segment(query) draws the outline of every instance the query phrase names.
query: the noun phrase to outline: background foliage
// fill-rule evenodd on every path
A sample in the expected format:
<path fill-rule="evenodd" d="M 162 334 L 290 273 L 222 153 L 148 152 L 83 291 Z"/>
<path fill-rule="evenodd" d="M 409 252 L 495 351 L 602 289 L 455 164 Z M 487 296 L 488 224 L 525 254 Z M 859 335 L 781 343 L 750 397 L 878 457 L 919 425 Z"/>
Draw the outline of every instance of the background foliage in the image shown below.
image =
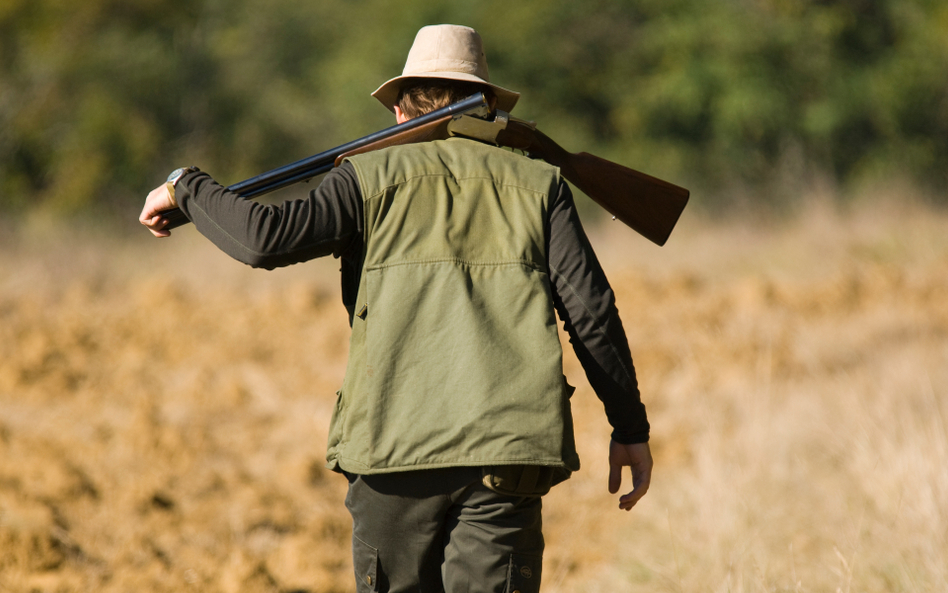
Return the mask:
<path fill-rule="evenodd" d="M 740 195 L 775 204 L 788 202 L 815 179 L 845 189 L 894 177 L 944 193 L 948 179 L 948 4 L 937 0 L 536 0 L 448 3 L 432 0 L 318 2 L 293 0 L 0 0 L 0 209 L 8 214 L 36 209 L 56 213 L 136 210 L 146 192 L 177 166 L 194 163 L 228 184 L 393 124 L 390 114 L 367 95 L 381 82 L 399 73 L 416 30 L 422 25 L 449 21 L 474 26 L 484 35 L 493 81 L 524 93 L 515 115 L 533 120 L 568 149 L 593 152 L 692 188 L 706 206 L 723 207 Z"/>

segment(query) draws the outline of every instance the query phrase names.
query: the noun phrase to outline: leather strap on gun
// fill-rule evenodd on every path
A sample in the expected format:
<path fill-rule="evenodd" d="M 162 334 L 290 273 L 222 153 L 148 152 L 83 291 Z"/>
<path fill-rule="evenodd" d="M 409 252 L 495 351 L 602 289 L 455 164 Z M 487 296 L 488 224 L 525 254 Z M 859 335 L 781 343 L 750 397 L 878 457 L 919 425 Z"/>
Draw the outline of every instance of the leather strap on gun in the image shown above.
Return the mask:
<path fill-rule="evenodd" d="M 227 188 L 244 197 L 252 197 L 311 178 L 339 165 L 346 157 L 391 146 L 441 139 L 454 135 L 469 137 L 524 151 L 559 167 L 564 177 L 619 220 L 658 245 L 664 245 L 688 201 L 689 190 L 587 153 L 570 153 L 538 130 L 533 123 L 511 117 L 503 111 L 490 112 L 485 97 L 479 93 L 453 105 L 424 115 L 331 150 L 266 173 Z M 165 228 L 173 228 L 189 221 L 178 209 L 181 221 Z"/>

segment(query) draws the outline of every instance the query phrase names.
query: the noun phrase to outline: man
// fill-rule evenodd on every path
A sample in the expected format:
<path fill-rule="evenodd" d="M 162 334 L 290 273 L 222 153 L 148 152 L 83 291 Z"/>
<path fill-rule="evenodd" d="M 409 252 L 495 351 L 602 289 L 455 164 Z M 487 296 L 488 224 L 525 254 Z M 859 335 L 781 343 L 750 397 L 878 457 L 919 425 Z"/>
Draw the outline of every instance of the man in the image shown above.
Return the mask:
<path fill-rule="evenodd" d="M 541 532 L 541 495 L 580 467 L 573 440 L 569 398 L 573 390 L 564 379 L 554 309 L 563 322 L 578 357 L 614 428 L 610 452 L 609 491 L 619 491 L 622 466 L 632 468 L 634 490 L 620 498 L 620 508 L 630 510 L 648 489 L 652 465 L 645 412 L 640 400 L 630 353 L 611 290 L 576 215 L 570 191 L 555 167 L 472 139 L 452 138 L 377 151 L 352 158 L 330 173 L 308 198 L 268 207 L 237 197 L 194 168 L 180 170 L 149 194 L 139 220 L 157 236 L 168 236 L 161 212 L 178 205 L 201 232 L 230 255 L 253 266 L 272 268 L 331 254 L 342 259 L 342 294 L 352 328 L 349 362 L 330 428 L 328 466 L 347 475 L 349 487 L 346 503 L 353 517 L 353 555 L 358 591 L 538 591 L 544 542 Z M 500 110 L 511 111 L 520 95 L 491 83 L 479 34 L 467 27 L 440 25 L 419 30 L 402 73 L 372 93 L 403 122 L 483 90 Z"/>

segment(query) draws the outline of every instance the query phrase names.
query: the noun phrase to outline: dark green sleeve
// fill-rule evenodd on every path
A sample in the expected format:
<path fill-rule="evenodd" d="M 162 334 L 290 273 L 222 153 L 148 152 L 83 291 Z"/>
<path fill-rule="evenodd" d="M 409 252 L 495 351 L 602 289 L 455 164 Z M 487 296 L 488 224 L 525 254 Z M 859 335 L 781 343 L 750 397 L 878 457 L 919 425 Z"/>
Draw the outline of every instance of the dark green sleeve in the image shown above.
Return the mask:
<path fill-rule="evenodd" d="M 329 172 L 320 184 L 306 199 L 290 200 L 278 205 L 266 205 L 242 198 L 219 184 L 205 173 L 198 172 L 187 175 L 177 184 L 176 195 L 179 206 L 200 232 L 228 255 L 251 266 L 272 269 L 331 254 L 339 256 L 355 245 L 361 245 L 362 225 L 362 203 L 359 184 L 352 166 L 347 163 Z"/>
<path fill-rule="evenodd" d="M 561 181 L 558 195 L 552 204 L 550 219 L 549 262 L 554 294 L 554 304 L 568 334 L 574 350 L 592 387 L 604 405 L 608 420 L 613 428 L 612 439 L 624 444 L 647 442 L 649 438 L 649 423 L 641 400 L 628 341 L 616 306 L 613 291 L 589 242 L 576 212 L 569 186 Z"/>

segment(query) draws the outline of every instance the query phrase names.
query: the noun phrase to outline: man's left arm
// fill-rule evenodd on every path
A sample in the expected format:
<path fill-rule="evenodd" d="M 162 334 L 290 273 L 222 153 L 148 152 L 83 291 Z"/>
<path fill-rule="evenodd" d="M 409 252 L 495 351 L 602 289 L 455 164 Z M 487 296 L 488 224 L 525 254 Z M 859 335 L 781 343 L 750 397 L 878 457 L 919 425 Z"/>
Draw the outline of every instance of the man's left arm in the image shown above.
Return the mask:
<path fill-rule="evenodd" d="M 613 428 L 609 454 L 610 467 L 609 492 L 616 493 L 621 486 L 621 469 L 628 466 L 632 471 L 633 490 L 620 498 L 620 507 L 628 511 L 644 495 L 650 484 L 652 461 L 648 443 L 649 429 L 645 408 L 641 401 L 629 346 L 616 306 L 613 292 L 578 218 L 570 189 L 563 181 L 551 208 L 550 223 L 549 260 L 554 304 L 568 334 L 574 350 L 594 391 L 603 402 L 608 419 Z"/>

